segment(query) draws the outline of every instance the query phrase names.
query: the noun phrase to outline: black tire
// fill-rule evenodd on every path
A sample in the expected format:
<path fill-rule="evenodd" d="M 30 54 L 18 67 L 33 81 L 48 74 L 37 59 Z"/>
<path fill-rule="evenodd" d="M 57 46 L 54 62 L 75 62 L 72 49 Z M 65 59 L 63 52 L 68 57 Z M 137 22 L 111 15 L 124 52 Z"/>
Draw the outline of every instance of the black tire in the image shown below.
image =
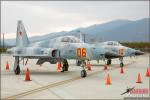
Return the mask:
<path fill-rule="evenodd" d="M 110 58 L 109 63 L 111 66 L 111 60 Z"/>
<path fill-rule="evenodd" d="M 123 67 L 125 65 L 122 63 L 120 63 L 120 67 Z"/>
<path fill-rule="evenodd" d="M 109 65 L 109 60 L 107 60 L 107 65 Z"/>
<path fill-rule="evenodd" d="M 64 71 L 68 71 L 68 66 L 66 66 L 64 70 Z"/>
<path fill-rule="evenodd" d="M 87 74 L 85 70 L 82 70 L 81 73 L 81 77 L 83 78 L 87 76 Z"/>
<path fill-rule="evenodd" d="M 63 65 L 61 73 L 62 72 L 64 72 L 65 71 L 65 67 Z"/>
<path fill-rule="evenodd" d="M 62 69 L 62 71 L 60 72 L 68 71 L 68 67 L 67 66 L 63 66 Z"/>
<path fill-rule="evenodd" d="M 20 66 L 18 64 L 16 68 L 14 71 L 15 74 L 18 75 L 20 74 Z"/>
<path fill-rule="evenodd" d="M 66 59 L 65 71 L 68 71 L 69 67 L 68 61 Z"/>
<path fill-rule="evenodd" d="M 110 65 L 111 63 L 111 59 L 108 59 L 107 61 L 107 65 Z"/>
<path fill-rule="evenodd" d="M 63 60 L 63 64 L 62 71 L 60 72 L 68 71 L 69 66 L 67 60 L 65 59 Z"/>

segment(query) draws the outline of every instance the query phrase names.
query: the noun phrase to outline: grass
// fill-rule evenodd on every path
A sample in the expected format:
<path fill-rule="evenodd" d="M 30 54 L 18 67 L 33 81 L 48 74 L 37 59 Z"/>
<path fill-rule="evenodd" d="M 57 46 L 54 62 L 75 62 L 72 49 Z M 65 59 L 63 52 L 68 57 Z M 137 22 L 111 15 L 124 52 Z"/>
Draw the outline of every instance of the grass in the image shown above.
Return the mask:
<path fill-rule="evenodd" d="M 0 48 L 0 53 L 6 53 L 7 49 L 8 48 Z"/>

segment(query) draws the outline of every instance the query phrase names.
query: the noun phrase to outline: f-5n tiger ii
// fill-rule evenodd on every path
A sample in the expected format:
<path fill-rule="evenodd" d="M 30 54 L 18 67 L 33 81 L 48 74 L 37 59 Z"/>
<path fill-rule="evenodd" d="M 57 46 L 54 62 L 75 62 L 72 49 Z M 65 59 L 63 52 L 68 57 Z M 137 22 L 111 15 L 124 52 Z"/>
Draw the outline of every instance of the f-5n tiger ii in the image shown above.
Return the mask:
<path fill-rule="evenodd" d="M 106 41 L 106 42 L 94 44 L 94 46 L 99 46 L 106 50 L 109 50 L 118 54 L 119 55 L 121 55 L 121 57 L 119 57 L 120 63 L 120 67 L 123 67 L 124 65 L 123 61 L 123 57 L 131 56 L 129 57 L 135 56 L 142 55 L 145 53 L 143 52 L 142 52 L 138 50 L 137 50 L 124 46 L 118 42 L 116 41 Z M 111 58 L 108 58 L 107 61 L 107 65 L 110 65 L 111 63 Z"/>
<path fill-rule="evenodd" d="M 24 58 L 27 58 L 25 65 L 27 64 L 28 59 L 38 59 L 37 64 L 41 65 L 42 64 L 45 62 L 50 62 L 51 64 L 55 64 L 58 62 L 62 62 L 63 64 L 62 71 L 68 71 L 68 67 L 69 67 L 67 60 L 68 59 L 77 59 L 82 61 L 82 64 L 84 64 L 84 60 L 101 60 L 107 58 L 116 58 L 121 57 L 120 55 L 114 52 L 107 50 L 106 50 L 101 47 L 93 46 L 90 44 L 82 42 L 78 38 L 71 36 L 64 36 L 48 40 L 44 40 L 39 42 L 34 43 L 30 43 L 30 42 L 27 35 L 22 21 L 18 21 L 17 31 L 16 42 L 16 47 L 14 47 L 8 50 L 8 52 L 12 54 L 15 58 L 14 67 L 14 73 L 16 74 L 20 74 L 20 58 L 24 63 Z M 82 70 L 81 71 L 81 77 L 86 77 L 87 75 L 85 68 L 85 65 L 84 65 Z"/>
<path fill-rule="evenodd" d="M 132 57 L 133 56 L 143 55 L 146 53 L 139 51 L 141 50 L 137 50 L 124 46 L 117 41 L 108 41 L 104 42 L 100 42 L 102 43 L 96 42 L 97 43 L 92 43 L 90 44 L 94 47 L 100 47 L 104 49 L 105 52 L 105 50 L 110 52 L 110 51 L 115 53 L 122 56 L 118 57 L 120 62 L 120 67 L 123 67 L 124 65 L 123 61 L 123 57 L 127 57 L 128 56 Z M 110 65 L 112 61 L 112 59 L 116 58 L 117 57 L 112 57 L 108 56 L 107 58 L 106 55 L 104 61 L 108 60 L 106 61 L 108 62 L 104 62 L 108 64 L 106 65 Z M 79 30 L 77 30 L 77 33 L 80 33 L 78 34 L 80 39 L 81 40 L 84 40 L 85 43 L 85 35 L 87 34 L 81 35 L 84 33 Z M 80 66 L 82 62 L 80 61 L 82 60 L 77 60 L 76 63 L 77 66 Z M 97 62 L 99 62 L 99 59 L 97 59 Z M 80 41 L 82 42 L 84 41 L 82 41 Z"/>

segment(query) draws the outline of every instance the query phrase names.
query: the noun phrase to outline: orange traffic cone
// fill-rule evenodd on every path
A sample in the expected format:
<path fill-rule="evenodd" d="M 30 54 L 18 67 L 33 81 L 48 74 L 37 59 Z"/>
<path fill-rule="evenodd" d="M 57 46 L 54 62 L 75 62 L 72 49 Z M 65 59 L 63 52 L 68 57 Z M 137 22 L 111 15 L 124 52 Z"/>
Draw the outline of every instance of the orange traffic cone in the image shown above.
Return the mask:
<path fill-rule="evenodd" d="M 30 78 L 30 72 L 28 68 L 27 68 L 26 72 L 25 81 L 31 81 Z"/>
<path fill-rule="evenodd" d="M 136 83 L 142 83 L 140 73 L 138 73 L 138 78 Z"/>
<path fill-rule="evenodd" d="M 7 60 L 6 65 L 6 70 L 9 70 L 9 64 Z"/>
<path fill-rule="evenodd" d="M 60 72 L 61 70 L 61 64 L 62 63 L 58 62 L 58 66 L 57 71 Z"/>
<path fill-rule="evenodd" d="M 150 72 L 148 68 L 147 68 L 145 76 L 148 77 L 150 77 Z"/>
<path fill-rule="evenodd" d="M 104 64 L 104 70 L 107 70 L 107 64 Z"/>
<path fill-rule="evenodd" d="M 92 70 L 90 62 L 87 66 L 89 71 L 93 71 Z"/>
<path fill-rule="evenodd" d="M 107 74 L 106 83 L 106 85 L 111 85 L 111 80 L 109 74 Z"/>
<path fill-rule="evenodd" d="M 121 67 L 120 73 L 123 74 L 124 72 L 123 67 Z"/>

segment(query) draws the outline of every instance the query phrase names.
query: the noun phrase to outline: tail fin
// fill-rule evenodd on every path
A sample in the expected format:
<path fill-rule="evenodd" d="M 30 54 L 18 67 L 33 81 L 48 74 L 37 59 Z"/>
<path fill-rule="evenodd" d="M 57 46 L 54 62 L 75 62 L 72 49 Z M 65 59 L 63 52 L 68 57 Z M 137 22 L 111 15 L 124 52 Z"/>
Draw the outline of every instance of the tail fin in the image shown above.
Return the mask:
<path fill-rule="evenodd" d="M 16 46 L 19 47 L 27 47 L 29 45 L 29 41 L 28 37 L 26 33 L 26 31 L 24 27 L 23 23 L 20 19 L 18 22 L 17 31 L 16 42 Z"/>

